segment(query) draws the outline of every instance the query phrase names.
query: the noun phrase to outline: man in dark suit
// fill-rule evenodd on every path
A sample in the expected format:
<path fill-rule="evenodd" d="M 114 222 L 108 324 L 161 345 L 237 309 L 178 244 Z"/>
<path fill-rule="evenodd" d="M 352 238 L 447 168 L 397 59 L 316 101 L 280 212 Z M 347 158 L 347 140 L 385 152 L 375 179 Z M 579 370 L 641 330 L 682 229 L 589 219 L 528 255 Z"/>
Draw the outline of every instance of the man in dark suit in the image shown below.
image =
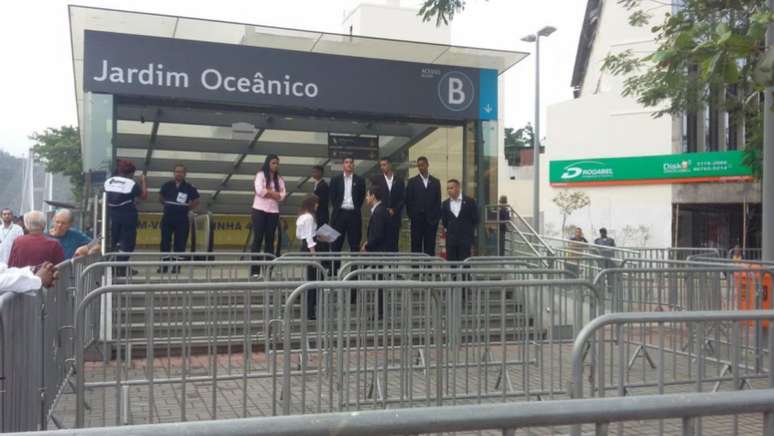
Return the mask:
<path fill-rule="evenodd" d="M 361 211 L 366 191 L 364 178 L 354 174 L 354 158 L 345 158 L 343 164 L 343 173 L 335 176 L 331 179 L 330 192 L 330 202 L 332 209 L 331 221 L 332 225 L 341 235 L 337 240 L 332 243 L 332 250 L 336 252 L 341 251 L 345 238 L 348 242 L 350 251 L 359 251 L 362 236 L 361 223 Z"/>
<path fill-rule="evenodd" d="M 392 232 L 388 239 L 390 243 L 386 251 L 395 252 L 399 252 L 399 242 L 402 213 L 405 202 L 405 186 L 402 180 L 393 173 L 390 161 L 386 158 L 381 158 L 379 163 L 382 174 L 374 178 L 374 183 L 380 187 L 384 196 L 383 202 L 386 207 L 392 223 L 391 228 Z"/>
<path fill-rule="evenodd" d="M 312 166 L 312 177 L 314 184 L 314 188 L 313 192 L 318 198 L 318 206 L 315 212 L 315 221 L 318 228 L 329 223 L 329 187 L 327 183 L 323 178 L 324 170 L 323 166 L 319 165 Z M 317 251 L 329 251 L 329 244 L 320 240 L 317 244 Z"/>
<path fill-rule="evenodd" d="M 435 256 L 436 235 L 440 216 L 441 202 L 440 181 L 428 173 L 429 163 L 425 156 L 417 158 L 418 175 L 410 179 L 407 184 L 405 200 L 406 210 L 411 223 L 411 252 L 424 253 Z"/>
<path fill-rule="evenodd" d="M 368 190 L 366 198 L 367 203 L 371 210 L 367 232 L 367 239 L 361 247 L 361 251 L 366 252 L 386 252 L 391 246 L 390 238 L 392 233 L 392 220 L 389 214 L 387 205 L 384 200 L 386 196 L 381 186 L 377 185 L 372 185 Z"/>
<path fill-rule="evenodd" d="M 462 261 L 471 256 L 471 248 L 475 240 L 474 236 L 479 220 L 477 205 L 473 199 L 461 194 L 459 181 L 455 179 L 450 179 L 447 184 L 448 199 L 443 202 L 441 209 L 441 219 L 446 232 L 447 257 L 449 261 Z"/>
<path fill-rule="evenodd" d="M 366 198 L 367 203 L 371 210 L 367 231 L 367 240 L 363 244 L 361 248 L 361 252 L 389 252 L 393 245 L 391 238 L 394 233 L 392 226 L 393 219 L 389 214 L 387 205 L 385 201 L 386 197 L 385 191 L 377 184 L 373 184 L 369 189 Z M 379 320 L 383 319 L 383 290 L 379 289 L 377 293 L 378 298 L 377 313 L 377 317 Z M 381 280 L 382 276 L 378 275 L 376 280 Z"/>

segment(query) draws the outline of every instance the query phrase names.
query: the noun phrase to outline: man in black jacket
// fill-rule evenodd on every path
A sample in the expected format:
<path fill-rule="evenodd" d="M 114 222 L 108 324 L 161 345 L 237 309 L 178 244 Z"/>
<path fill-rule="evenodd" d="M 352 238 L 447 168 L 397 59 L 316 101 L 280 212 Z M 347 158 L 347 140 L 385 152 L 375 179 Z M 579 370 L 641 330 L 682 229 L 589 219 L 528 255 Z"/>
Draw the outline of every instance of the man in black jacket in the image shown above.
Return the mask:
<path fill-rule="evenodd" d="M 392 244 L 391 238 L 394 233 L 392 226 L 392 218 L 389 214 L 387 205 L 385 201 L 386 195 L 384 190 L 377 184 L 373 184 L 368 190 L 366 201 L 371 210 L 367 231 L 367 241 L 362 244 L 361 251 L 366 252 L 383 252 L 390 251 Z M 384 298 L 382 289 L 378 289 L 377 294 L 378 301 L 377 310 L 377 319 L 383 319 Z M 381 280 L 383 276 L 377 275 L 377 280 Z"/>
<path fill-rule="evenodd" d="M 319 165 L 312 166 L 312 177 L 314 184 L 314 188 L 313 192 L 318 198 L 318 206 L 315 212 L 315 221 L 318 228 L 329 223 L 329 187 L 327 183 L 323 178 L 324 170 L 323 166 Z M 317 244 L 317 251 L 329 251 L 329 245 L 327 242 L 319 241 Z"/>
<path fill-rule="evenodd" d="M 332 209 L 331 221 L 333 226 L 341 235 L 332 245 L 332 250 L 336 252 L 341 251 L 345 237 L 348 241 L 350 252 L 359 250 L 362 236 L 361 225 L 361 212 L 366 190 L 364 178 L 354 174 L 354 158 L 345 158 L 343 164 L 343 173 L 332 178 L 330 188 L 330 202 Z"/>
<path fill-rule="evenodd" d="M 441 210 L 441 217 L 446 233 L 447 256 L 449 261 L 462 261 L 471 256 L 471 248 L 475 240 L 474 236 L 479 220 L 477 205 L 473 199 L 461 194 L 459 181 L 455 179 L 450 179 L 447 184 L 448 199 L 443 202 Z"/>
<path fill-rule="evenodd" d="M 379 163 L 382 174 L 374 178 L 374 183 L 380 187 L 385 199 L 382 200 L 386 207 L 392 223 L 391 228 L 392 232 L 389 236 L 389 244 L 386 251 L 395 252 L 399 252 L 399 244 L 401 221 L 403 209 L 405 202 L 405 186 L 402 180 L 393 173 L 390 161 L 386 158 L 381 158 Z"/>
<path fill-rule="evenodd" d="M 409 180 L 406 189 L 406 210 L 411 223 L 411 251 L 419 253 L 423 252 L 431 256 L 435 256 L 435 247 L 438 224 L 440 217 L 441 202 L 440 181 L 428 173 L 429 163 L 425 156 L 417 158 L 419 174 Z"/>
<path fill-rule="evenodd" d="M 379 185 L 372 185 L 369 189 L 366 198 L 367 203 L 371 208 L 371 214 L 368 225 L 367 234 L 367 241 L 362 244 L 361 251 L 366 252 L 382 252 L 389 251 L 392 245 L 390 238 L 393 232 L 392 225 L 392 219 L 389 214 L 387 205 L 384 200 L 385 196 L 384 191 Z"/>

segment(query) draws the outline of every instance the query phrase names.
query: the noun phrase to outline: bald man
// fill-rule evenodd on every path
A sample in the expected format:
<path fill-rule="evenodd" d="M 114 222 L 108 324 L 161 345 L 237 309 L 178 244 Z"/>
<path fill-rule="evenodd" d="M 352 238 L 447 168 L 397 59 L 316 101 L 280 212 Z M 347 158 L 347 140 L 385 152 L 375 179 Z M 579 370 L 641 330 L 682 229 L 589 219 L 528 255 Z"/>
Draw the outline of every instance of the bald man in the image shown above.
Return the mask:
<path fill-rule="evenodd" d="M 73 213 L 68 209 L 61 209 L 54 214 L 53 224 L 50 230 L 50 236 L 59 241 L 63 248 L 65 259 L 69 259 L 73 257 L 77 257 L 89 254 L 90 250 L 90 243 L 92 246 L 91 251 L 100 249 L 97 244 L 92 244 L 92 239 L 80 231 L 71 228 L 73 223 Z"/>

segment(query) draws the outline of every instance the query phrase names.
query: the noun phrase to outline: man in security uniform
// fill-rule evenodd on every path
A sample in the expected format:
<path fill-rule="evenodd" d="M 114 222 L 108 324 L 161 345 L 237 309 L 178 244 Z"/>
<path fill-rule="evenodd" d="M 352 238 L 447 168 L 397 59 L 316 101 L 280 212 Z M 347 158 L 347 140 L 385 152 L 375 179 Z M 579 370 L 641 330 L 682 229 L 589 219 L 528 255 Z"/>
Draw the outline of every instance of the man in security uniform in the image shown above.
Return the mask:
<path fill-rule="evenodd" d="M 110 251 L 133 252 L 135 247 L 138 221 L 138 214 L 135 201 L 147 199 L 147 184 L 144 174 L 140 179 L 140 185 L 134 179 L 136 168 L 132 161 L 122 159 L 117 162 L 116 175 L 107 179 L 104 184 L 104 189 L 106 194 L 108 214 L 110 225 Z M 118 275 L 126 275 L 127 271 L 125 267 L 120 267 L 115 270 Z M 129 257 L 119 256 L 117 260 L 122 261 L 127 261 Z"/>
<path fill-rule="evenodd" d="M 190 226 L 188 215 L 189 211 L 195 209 L 199 203 L 199 194 L 197 189 L 185 180 L 186 170 L 183 165 L 176 165 L 174 169 L 174 180 L 170 180 L 161 187 L 159 194 L 159 200 L 164 206 L 164 211 L 161 223 L 161 252 L 170 252 L 173 235 L 174 237 L 174 252 L 186 252 L 186 244 L 188 239 Z"/>

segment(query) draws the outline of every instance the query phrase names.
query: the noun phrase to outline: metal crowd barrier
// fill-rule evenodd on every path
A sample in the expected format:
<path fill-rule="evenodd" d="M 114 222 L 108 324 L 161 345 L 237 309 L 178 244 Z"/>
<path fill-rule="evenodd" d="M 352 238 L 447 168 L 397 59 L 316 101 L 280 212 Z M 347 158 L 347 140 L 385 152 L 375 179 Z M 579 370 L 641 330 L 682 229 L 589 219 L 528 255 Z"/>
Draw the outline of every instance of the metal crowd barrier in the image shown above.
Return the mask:
<path fill-rule="evenodd" d="M 66 389 L 70 389 L 69 379 L 72 374 L 71 360 L 74 352 L 73 345 L 74 314 L 77 303 L 77 291 L 78 279 L 85 269 L 100 259 L 100 255 L 90 255 L 82 257 L 70 259 L 57 265 L 58 278 L 52 288 L 42 290 L 42 304 L 41 311 L 44 324 L 43 328 L 42 345 L 43 379 L 42 398 L 44 415 L 40 427 L 45 428 L 50 420 L 57 426 L 61 427 L 59 420 L 53 412 L 58 398 Z"/>
<path fill-rule="evenodd" d="M 197 252 L 165 252 L 142 251 L 127 252 L 109 252 L 104 255 L 103 260 L 121 261 L 140 260 L 150 261 L 151 260 L 163 261 L 168 260 L 245 260 L 260 261 L 271 260 L 277 258 L 274 254 L 262 252 L 257 253 L 237 251 Z"/>
<path fill-rule="evenodd" d="M 508 279 L 515 280 L 560 278 L 573 278 L 569 272 L 565 271 L 549 269 L 514 269 L 506 267 L 493 267 L 485 268 L 463 264 L 461 267 L 433 268 L 420 269 L 414 268 L 373 268 L 354 270 L 343 277 L 343 281 L 356 280 L 407 280 L 430 281 L 451 281 L 464 280 L 468 281 Z"/>
<path fill-rule="evenodd" d="M 149 423 L 174 415 L 179 420 L 202 419 L 202 409 L 209 410 L 208 418 L 218 419 L 220 409 L 218 402 L 221 389 L 237 390 L 241 382 L 240 410 L 246 415 L 249 405 L 247 400 L 248 382 L 268 378 L 266 385 L 271 385 L 270 361 L 265 355 L 272 349 L 271 338 L 275 322 L 283 312 L 284 297 L 303 282 L 266 282 L 117 285 L 98 288 L 89 293 L 79 305 L 76 314 L 75 359 L 76 380 L 75 425 L 82 428 L 85 424 L 104 426 L 111 422 L 117 425 L 129 423 L 135 414 L 143 414 Z M 100 360 L 87 362 L 87 345 L 86 315 L 92 305 L 99 305 L 104 298 L 114 301 L 111 310 L 113 319 L 112 338 L 100 343 Z M 99 411 L 92 411 L 88 404 L 100 404 Z M 146 397 L 135 409 L 136 397 Z"/>
<path fill-rule="evenodd" d="M 593 425 L 592 434 L 596 436 L 607 436 L 610 423 L 626 423 L 627 434 L 681 434 L 685 436 L 697 436 L 697 421 L 740 414 L 755 415 L 745 435 L 774 436 L 774 389 L 765 390 L 708 394 L 678 394 L 608 399 L 561 400 L 550 403 L 551 408 L 541 402 L 510 404 L 488 404 L 321 414 L 311 415 L 237 419 L 90 429 L 67 430 L 37 433 L 33 436 L 155 436 L 161 434 L 169 436 L 211 435 L 228 436 L 295 436 L 299 435 L 320 436 L 380 436 L 414 434 L 451 434 L 488 431 L 505 436 L 514 436 L 517 430 L 524 430 L 532 434 L 553 434 L 570 426 L 586 424 Z M 648 424 L 654 420 L 674 420 L 672 431 L 647 432 L 652 429 Z"/>
<path fill-rule="evenodd" d="M 482 282 L 284 282 L 264 282 L 116 285 L 96 289 L 86 295 L 76 314 L 75 368 L 76 396 L 76 426 L 98 425 L 275 414 L 278 407 L 297 412 L 367 408 L 401 404 L 425 405 L 497 400 L 548 398 L 565 394 L 566 371 L 555 368 L 560 363 L 569 368 L 569 345 L 576 332 L 595 315 L 598 299 L 594 288 L 586 281 L 548 280 L 499 280 Z M 112 301 L 113 326 L 111 342 L 102 342 L 99 360 L 87 361 L 86 313 L 106 297 Z M 307 293 L 317 293 L 319 317 L 307 321 Z M 262 314 L 245 301 L 271 301 L 272 311 Z M 197 304 L 210 308 L 204 318 L 195 318 Z M 522 389 L 516 389 L 515 379 L 531 381 Z M 381 316 L 378 289 L 383 291 Z M 170 297 L 181 301 L 175 305 L 168 304 Z"/>
<path fill-rule="evenodd" d="M 0 364 L 2 368 L 0 375 L 0 428 L 3 432 L 14 431 L 41 430 L 45 407 L 42 400 L 44 384 L 43 369 L 40 364 L 43 360 L 44 353 L 42 339 L 43 334 L 42 303 L 43 298 L 40 291 L 34 293 L 24 294 L 7 293 L 0 295 L 0 350 Z"/>
<path fill-rule="evenodd" d="M 774 274 L 774 265 L 769 269 L 740 264 L 714 264 L 710 263 L 694 264 L 687 262 L 675 262 L 668 268 L 614 268 L 602 270 L 592 281 L 604 294 L 610 312 L 721 310 L 745 310 L 771 308 L 772 278 Z"/>
<path fill-rule="evenodd" d="M 574 398 L 616 396 L 620 397 L 641 395 L 683 392 L 710 392 L 774 388 L 774 337 L 769 328 L 774 318 L 774 312 L 769 310 L 747 311 L 702 311 L 661 313 L 649 312 L 608 314 L 598 317 L 585 326 L 575 339 L 572 354 L 572 375 L 570 389 Z M 584 362 L 588 362 L 588 385 L 584 387 Z M 733 435 L 738 433 L 738 423 L 735 416 L 732 423 Z M 581 434 L 576 427 L 574 434 Z M 658 425 L 663 431 L 663 422 Z"/>
<path fill-rule="evenodd" d="M 582 280 L 509 280 L 462 282 L 443 282 L 370 280 L 309 283 L 300 286 L 287 299 L 282 325 L 283 336 L 282 409 L 284 414 L 394 407 L 444 405 L 486 401 L 513 401 L 519 399 L 550 399 L 566 394 L 564 381 L 569 373 L 569 343 L 582 326 L 595 316 L 599 298 L 593 286 Z M 299 304 L 303 307 L 309 292 L 315 292 L 322 308 L 321 321 L 312 329 L 290 311 Z M 292 352 L 300 347 L 298 362 L 293 361 Z M 300 368 L 300 373 L 291 373 L 293 366 Z M 291 336 L 300 331 L 300 341 Z"/>

